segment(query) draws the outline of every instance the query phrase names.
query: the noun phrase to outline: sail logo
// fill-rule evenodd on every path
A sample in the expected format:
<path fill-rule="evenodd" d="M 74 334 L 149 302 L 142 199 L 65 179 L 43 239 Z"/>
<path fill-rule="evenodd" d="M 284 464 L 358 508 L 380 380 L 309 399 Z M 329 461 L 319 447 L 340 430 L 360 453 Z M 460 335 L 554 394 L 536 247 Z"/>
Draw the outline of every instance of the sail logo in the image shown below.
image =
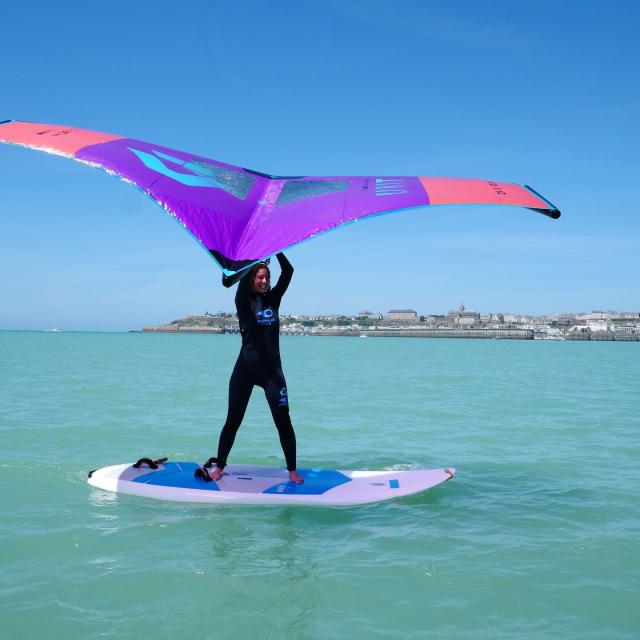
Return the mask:
<path fill-rule="evenodd" d="M 56 129 L 52 128 L 36 132 L 36 135 L 42 135 L 57 136 L 69 134 L 74 132 L 78 130 L 72 128 L 64 129 Z"/>
<path fill-rule="evenodd" d="M 492 181 L 487 181 L 487 184 L 492 188 L 496 195 L 502 196 L 506 196 L 507 194 L 499 183 Z"/>
<path fill-rule="evenodd" d="M 276 322 L 277 316 L 272 308 L 269 307 L 265 309 L 257 312 L 256 316 L 258 324 L 263 325 L 270 325 Z"/>
<path fill-rule="evenodd" d="M 135 154 L 142 162 L 149 169 L 187 186 L 194 187 L 199 187 L 216 188 L 229 192 L 228 186 L 218 181 L 212 175 L 203 175 L 198 171 L 198 167 L 196 163 L 178 158 L 162 152 L 155 150 L 151 153 L 130 147 L 127 147 L 129 151 Z M 167 161 L 179 166 L 183 170 L 189 171 L 192 173 L 184 173 L 177 171 L 166 164 Z"/>
<path fill-rule="evenodd" d="M 402 195 L 408 193 L 408 189 L 404 178 L 376 178 L 375 183 L 375 192 L 376 196 Z"/>

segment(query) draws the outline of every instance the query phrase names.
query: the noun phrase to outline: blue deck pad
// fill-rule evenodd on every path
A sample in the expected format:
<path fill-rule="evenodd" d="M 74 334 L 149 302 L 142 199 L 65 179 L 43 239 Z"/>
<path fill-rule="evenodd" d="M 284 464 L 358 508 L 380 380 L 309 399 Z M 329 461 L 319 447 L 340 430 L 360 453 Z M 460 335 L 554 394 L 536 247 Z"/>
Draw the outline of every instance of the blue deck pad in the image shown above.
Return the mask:
<path fill-rule="evenodd" d="M 400 487 L 399 482 L 397 479 L 390 479 L 389 482 L 389 487 L 392 489 L 397 489 Z"/>
<path fill-rule="evenodd" d="M 336 470 L 322 469 L 298 469 L 298 473 L 304 477 L 305 482 L 302 484 L 296 484 L 290 481 L 279 483 L 263 491 L 264 494 L 284 494 L 307 495 L 321 495 L 336 487 L 351 481 L 351 478 L 348 477 Z"/>
<path fill-rule="evenodd" d="M 131 481 L 143 484 L 155 485 L 178 488 L 207 490 L 212 491 L 221 491 L 215 482 L 206 482 L 202 479 L 194 476 L 195 470 L 200 466 L 193 462 L 166 462 L 162 470 L 150 470 L 149 473 L 139 476 Z"/>

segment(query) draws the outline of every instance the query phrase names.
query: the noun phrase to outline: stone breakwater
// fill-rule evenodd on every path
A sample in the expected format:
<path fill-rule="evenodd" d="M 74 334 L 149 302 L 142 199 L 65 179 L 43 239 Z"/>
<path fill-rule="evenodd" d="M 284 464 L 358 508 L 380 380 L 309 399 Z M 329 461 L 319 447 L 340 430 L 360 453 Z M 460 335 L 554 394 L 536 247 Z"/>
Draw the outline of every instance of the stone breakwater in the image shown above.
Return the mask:
<path fill-rule="evenodd" d="M 171 324 L 169 325 L 149 326 L 145 326 L 142 331 L 145 333 L 197 333 L 219 334 L 230 333 L 240 333 L 238 328 L 227 327 L 193 326 L 181 326 L 179 325 Z"/>
<path fill-rule="evenodd" d="M 500 339 L 533 340 L 535 335 L 531 330 L 502 330 L 480 329 L 392 329 L 386 328 L 355 331 L 344 331 L 327 329 L 304 333 L 304 335 L 342 336 L 353 337 L 402 337 L 435 338 Z"/>
<path fill-rule="evenodd" d="M 402 337 L 437 338 L 505 339 L 530 340 L 534 339 L 534 332 L 530 330 L 464 329 L 394 329 L 390 328 L 358 330 L 329 328 L 315 328 L 307 330 L 284 328 L 282 330 L 282 335 L 326 336 L 355 337 Z M 237 326 L 184 326 L 172 324 L 167 325 L 144 327 L 142 332 L 149 333 L 212 334 L 240 333 Z"/>
<path fill-rule="evenodd" d="M 535 340 L 545 339 L 552 340 L 639 342 L 640 334 L 607 331 L 597 332 L 567 332 L 560 336 L 550 337 L 530 329 L 498 329 L 450 328 L 444 329 L 416 328 L 338 328 L 334 327 L 326 328 L 315 327 L 307 329 L 284 325 L 281 331 L 283 335 L 350 337 L 377 337 L 444 338 L 485 339 Z M 238 324 L 218 325 L 214 326 L 172 323 L 167 325 L 149 326 L 143 328 L 144 333 L 214 334 L 239 334 Z"/>

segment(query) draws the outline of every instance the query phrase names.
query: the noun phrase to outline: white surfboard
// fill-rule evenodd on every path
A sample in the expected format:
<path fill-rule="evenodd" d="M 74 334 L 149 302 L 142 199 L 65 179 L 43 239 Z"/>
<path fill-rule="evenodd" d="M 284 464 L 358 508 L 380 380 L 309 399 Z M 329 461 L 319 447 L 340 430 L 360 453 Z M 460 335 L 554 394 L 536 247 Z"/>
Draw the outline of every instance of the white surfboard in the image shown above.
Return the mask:
<path fill-rule="evenodd" d="M 317 505 L 331 506 L 364 504 L 388 500 L 421 492 L 448 480 L 456 473 L 453 468 L 403 471 L 346 471 L 327 469 L 299 468 L 298 473 L 306 479 L 302 485 L 289 482 L 287 470 L 274 467 L 230 464 L 226 467 L 220 482 L 207 482 L 193 475 L 199 465 L 194 462 L 163 462 L 155 470 L 145 466 L 136 469 L 130 464 L 120 464 L 99 469 L 90 473 L 88 483 L 95 487 L 110 491 L 172 501 L 214 503 Z"/>

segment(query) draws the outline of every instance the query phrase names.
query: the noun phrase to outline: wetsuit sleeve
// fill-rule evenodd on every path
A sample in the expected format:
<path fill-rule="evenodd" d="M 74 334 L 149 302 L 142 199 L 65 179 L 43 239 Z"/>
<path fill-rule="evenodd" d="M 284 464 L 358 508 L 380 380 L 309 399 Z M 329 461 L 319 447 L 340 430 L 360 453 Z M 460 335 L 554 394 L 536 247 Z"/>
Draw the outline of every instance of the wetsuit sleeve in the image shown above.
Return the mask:
<path fill-rule="evenodd" d="M 237 272 L 230 276 L 228 276 L 223 273 L 222 278 L 222 283 L 225 288 L 229 288 L 234 285 L 242 279 L 250 271 L 250 267 L 244 268 L 244 270 Z"/>
<path fill-rule="evenodd" d="M 279 299 L 281 299 L 290 284 L 294 270 L 293 267 L 283 253 L 279 253 L 276 255 L 281 269 L 281 273 L 277 283 L 272 290 L 272 294 Z"/>
<path fill-rule="evenodd" d="M 241 278 L 236 291 L 235 300 L 236 308 L 239 310 L 250 310 L 251 303 L 250 296 L 250 271 Z"/>
<path fill-rule="evenodd" d="M 236 282 L 233 276 L 227 276 L 223 274 L 222 277 L 222 283 L 225 288 L 230 288 Z"/>

